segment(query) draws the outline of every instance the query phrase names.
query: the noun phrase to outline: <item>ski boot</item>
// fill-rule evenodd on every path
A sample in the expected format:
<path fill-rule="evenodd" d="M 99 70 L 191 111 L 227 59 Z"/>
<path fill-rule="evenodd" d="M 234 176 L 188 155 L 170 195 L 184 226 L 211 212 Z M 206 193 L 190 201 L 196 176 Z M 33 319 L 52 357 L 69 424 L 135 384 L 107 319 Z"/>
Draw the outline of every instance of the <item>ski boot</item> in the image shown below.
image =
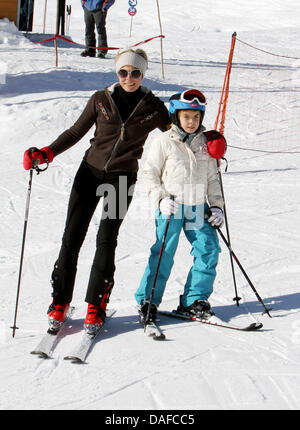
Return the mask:
<path fill-rule="evenodd" d="M 186 314 L 190 316 L 195 316 L 199 318 L 207 319 L 211 317 L 211 316 L 215 314 L 212 312 L 210 303 L 206 300 L 196 300 L 192 305 L 185 307 L 182 304 L 182 296 L 180 296 L 180 303 L 176 311 L 177 313 L 181 313 Z"/>
<path fill-rule="evenodd" d="M 88 304 L 87 312 L 86 317 L 84 323 L 84 327 L 87 333 L 92 334 L 101 328 L 105 321 L 106 314 L 106 310 L 109 299 L 113 285 L 113 282 L 105 281 L 107 285 L 104 295 L 102 297 L 99 305 Z"/>
<path fill-rule="evenodd" d="M 157 315 L 157 307 L 153 302 L 150 307 L 149 318 L 147 322 L 146 320 L 149 307 L 149 301 L 143 301 L 138 311 L 140 318 L 141 323 L 144 324 L 148 322 L 153 322 L 155 323 Z"/>
<path fill-rule="evenodd" d="M 55 332 L 59 330 L 63 324 L 66 318 L 67 314 L 69 310 L 70 304 L 66 304 L 62 305 L 58 304 L 56 306 L 53 302 L 49 307 L 48 312 L 48 318 L 49 326 L 50 330 Z"/>
<path fill-rule="evenodd" d="M 99 51 L 97 54 L 97 58 L 103 58 L 103 60 L 106 56 L 107 52 L 105 51 Z"/>
<path fill-rule="evenodd" d="M 95 49 L 85 49 L 80 55 L 83 57 L 94 57 L 96 56 L 96 52 Z"/>

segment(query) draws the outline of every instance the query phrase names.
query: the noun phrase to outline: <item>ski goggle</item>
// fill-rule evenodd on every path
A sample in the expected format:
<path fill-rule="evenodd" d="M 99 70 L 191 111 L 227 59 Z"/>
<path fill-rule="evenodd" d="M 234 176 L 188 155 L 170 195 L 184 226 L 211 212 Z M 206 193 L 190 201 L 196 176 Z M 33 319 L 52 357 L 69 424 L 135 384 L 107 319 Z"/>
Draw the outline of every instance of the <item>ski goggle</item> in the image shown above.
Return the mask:
<path fill-rule="evenodd" d="M 194 102 L 201 106 L 205 106 L 206 104 L 206 99 L 204 95 L 198 90 L 193 89 L 191 90 L 187 90 L 181 93 L 180 98 L 179 100 L 186 103 L 190 104 Z"/>
<path fill-rule="evenodd" d="M 141 77 L 142 73 L 139 69 L 135 69 L 131 71 L 128 71 L 124 69 L 120 69 L 117 73 L 120 78 L 126 78 L 129 74 L 132 79 L 137 79 Z"/>
<path fill-rule="evenodd" d="M 169 112 L 170 116 L 179 110 L 197 110 L 205 112 L 206 108 L 206 100 L 204 95 L 200 91 L 195 89 L 190 89 L 192 90 L 187 90 L 181 93 L 177 93 L 171 96 L 169 100 Z"/>

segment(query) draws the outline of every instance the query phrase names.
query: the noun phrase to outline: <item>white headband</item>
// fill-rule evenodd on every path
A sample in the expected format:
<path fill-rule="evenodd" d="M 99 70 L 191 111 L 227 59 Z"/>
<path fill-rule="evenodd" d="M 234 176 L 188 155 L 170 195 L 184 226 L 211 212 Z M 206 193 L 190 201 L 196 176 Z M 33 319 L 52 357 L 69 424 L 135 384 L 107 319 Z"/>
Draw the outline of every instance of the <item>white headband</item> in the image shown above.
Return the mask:
<path fill-rule="evenodd" d="M 134 67 L 140 70 L 144 76 L 147 69 L 147 61 L 140 55 L 135 53 L 135 52 L 128 51 L 121 54 L 116 62 L 116 72 L 117 72 L 124 66 L 129 65 Z"/>

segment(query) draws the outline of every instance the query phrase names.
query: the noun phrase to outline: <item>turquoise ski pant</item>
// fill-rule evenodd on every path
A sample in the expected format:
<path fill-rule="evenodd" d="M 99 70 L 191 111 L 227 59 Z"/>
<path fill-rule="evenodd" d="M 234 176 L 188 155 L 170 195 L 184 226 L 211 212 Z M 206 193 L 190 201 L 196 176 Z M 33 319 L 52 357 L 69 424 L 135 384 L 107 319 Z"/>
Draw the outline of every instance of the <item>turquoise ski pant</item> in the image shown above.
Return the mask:
<path fill-rule="evenodd" d="M 207 300 L 213 291 L 213 286 L 216 275 L 216 268 L 218 261 L 219 254 L 221 251 L 216 231 L 207 221 L 203 219 L 203 206 L 192 206 L 180 205 L 176 214 L 171 216 L 164 248 L 157 279 L 153 298 L 153 302 L 157 305 L 161 303 L 164 292 L 174 261 L 174 256 L 178 245 L 180 234 L 182 230 L 192 246 L 191 253 L 193 257 L 193 265 L 190 270 L 185 284 L 182 299 L 182 306 L 190 306 L 196 300 Z M 151 248 L 148 263 L 138 289 L 135 294 L 135 298 L 138 304 L 141 304 L 143 300 L 149 300 L 150 298 L 158 262 L 159 255 L 167 223 L 167 217 L 157 210 L 155 214 L 156 232 L 156 242 Z M 208 207 L 205 203 L 204 210 Z"/>

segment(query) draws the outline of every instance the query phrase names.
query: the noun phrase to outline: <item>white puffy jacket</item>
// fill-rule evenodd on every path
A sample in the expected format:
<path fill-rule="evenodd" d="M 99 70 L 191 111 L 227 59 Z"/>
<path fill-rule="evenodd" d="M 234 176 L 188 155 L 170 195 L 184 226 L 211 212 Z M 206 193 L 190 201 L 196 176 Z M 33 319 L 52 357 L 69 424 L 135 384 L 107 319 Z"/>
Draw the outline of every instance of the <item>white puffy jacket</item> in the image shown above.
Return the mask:
<path fill-rule="evenodd" d="M 163 133 L 151 143 L 144 166 L 142 176 L 142 180 L 146 187 L 148 195 L 156 207 L 158 207 L 160 200 L 165 197 L 173 195 L 177 203 L 188 205 L 199 205 L 208 202 L 210 206 L 217 206 L 223 209 L 223 200 L 217 170 L 217 161 L 207 153 L 206 138 L 203 132 L 204 128 L 194 137 L 190 144 L 184 142 L 177 128 L 174 124 L 171 129 Z"/>

